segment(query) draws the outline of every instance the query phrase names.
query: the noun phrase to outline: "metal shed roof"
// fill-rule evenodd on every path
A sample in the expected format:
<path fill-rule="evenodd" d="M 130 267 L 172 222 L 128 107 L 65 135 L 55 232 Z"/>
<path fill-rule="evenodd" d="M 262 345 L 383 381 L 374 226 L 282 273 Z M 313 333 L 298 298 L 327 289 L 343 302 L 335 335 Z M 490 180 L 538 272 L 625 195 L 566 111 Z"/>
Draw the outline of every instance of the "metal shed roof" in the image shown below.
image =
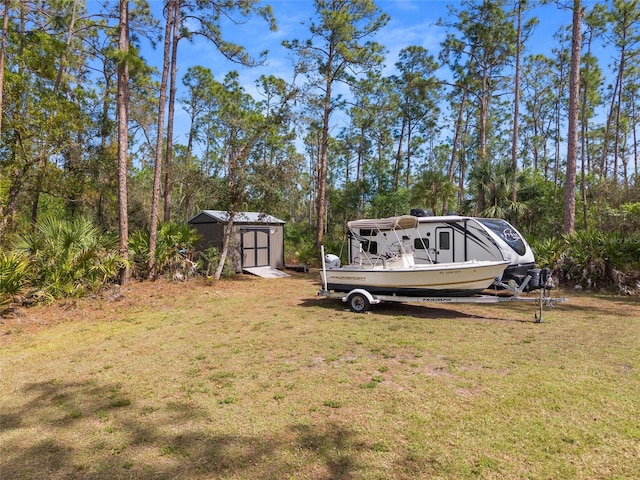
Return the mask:
<path fill-rule="evenodd" d="M 264 224 L 280 224 L 284 225 L 286 222 L 268 214 L 256 212 L 239 212 L 235 214 L 233 222 L 235 224 L 253 224 L 257 223 Z M 208 223 L 212 222 L 226 223 L 229 218 L 229 213 L 226 211 L 214 210 L 204 210 L 189 220 L 188 223 Z"/>

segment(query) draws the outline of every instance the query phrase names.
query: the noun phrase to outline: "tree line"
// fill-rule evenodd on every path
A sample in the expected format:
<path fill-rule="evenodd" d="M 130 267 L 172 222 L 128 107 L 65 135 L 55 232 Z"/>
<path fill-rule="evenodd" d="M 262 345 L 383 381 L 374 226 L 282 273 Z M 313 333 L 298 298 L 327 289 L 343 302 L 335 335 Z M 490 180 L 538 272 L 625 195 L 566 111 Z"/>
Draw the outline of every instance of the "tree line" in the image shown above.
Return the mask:
<path fill-rule="evenodd" d="M 120 0 L 89 11 L 84 0 L 55 1 L 3 0 L 0 64 L 0 244 L 9 249 L 16 235 L 28 234 L 43 217 L 88 218 L 103 231 L 118 232 L 121 281 L 129 278 L 130 235 L 141 230 L 148 234 L 147 275 L 156 275 L 158 229 L 169 222 L 183 222 L 203 209 L 264 211 L 287 220 L 287 241 L 299 261 L 314 259 L 322 243 L 341 245 L 347 219 L 405 214 L 412 206 L 429 208 L 438 215 L 453 211 L 472 215 L 507 218 L 525 232 L 543 240 L 579 230 L 626 231 L 637 238 L 640 197 L 638 161 L 638 134 L 640 119 L 640 7 L 637 0 L 616 0 L 582 4 L 581 0 L 548 2 L 567 23 L 555 35 L 551 52 L 536 52 L 532 35 L 543 20 L 535 17 L 535 4 L 528 0 L 454 1 L 438 24 L 447 33 L 437 52 L 407 44 L 393 60 L 376 38 L 391 18 L 372 0 L 314 0 L 306 36 L 283 41 L 293 63 L 290 78 L 262 75 L 250 93 L 235 70 L 222 76 L 207 66 L 193 66 L 178 76 L 178 59 L 183 43 L 203 38 L 227 62 L 258 69 L 267 57 L 250 55 L 245 47 L 229 40 L 227 28 L 240 28 L 249 18 L 263 18 L 265 30 L 278 28 L 271 7 L 257 0 L 166 0 L 158 19 L 146 0 Z M 177 106 L 189 116 L 187 144 L 174 142 Z M 146 44 L 162 49 L 162 66 L 156 70 L 140 54 Z M 388 62 L 394 62 L 394 74 L 384 74 Z M 596 56 L 606 47 L 607 58 Z"/>

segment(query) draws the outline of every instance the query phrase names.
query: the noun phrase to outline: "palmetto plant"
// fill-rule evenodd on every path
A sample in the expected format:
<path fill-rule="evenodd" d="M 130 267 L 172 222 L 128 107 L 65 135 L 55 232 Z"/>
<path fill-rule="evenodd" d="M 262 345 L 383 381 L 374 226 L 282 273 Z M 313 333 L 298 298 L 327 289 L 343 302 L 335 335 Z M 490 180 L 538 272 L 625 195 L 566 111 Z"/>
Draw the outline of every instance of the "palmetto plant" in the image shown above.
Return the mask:
<path fill-rule="evenodd" d="M 182 275 L 188 274 L 195 265 L 192 261 L 194 245 L 200 237 L 199 233 L 188 224 L 173 222 L 167 222 L 160 225 L 159 229 L 155 255 L 155 264 L 156 274 Z M 149 253 L 149 232 L 137 231 L 130 236 L 129 243 L 130 258 L 132 259 L 134 275 L 143 278 L 148 276 L 147 268 Z"/>
<path fill-rule="evenodd" d="M 0 306 L 4 305 L 10 302 L 12 297 L 20 292 L 28 282 L 29 264 L 24 256 L 18 253 L 10 253 L 0 252 Z"/>
<path fill-rule="evenodd" d="M 611 289 L 626 292 L 637 290 L 636 282 L 640 277 L 640 239 L 632 234 L 627 235 L 616 232 L 605 232 L 594 230 L 581 230 L 569 235 L 538 240 L 532 238 L 531 243 L 538 266 L 551 268 L 557 274 L 572 282 L 587 287 Z"/>
<path fill-rule="evenodd" d="M 608 279 L 612 264 L 610 256 L 611 246 L 615 241 L 613 234 L 591 230 L 585 231 L 577 231 L 570 235 L 565 235 L 564 237 L 568 245 L 566 259 L 564 267 L 565 275 L 582 284 L 590 285 L 594 284 L 601 285 L 604 281 Z"/>
<path fill-rule="evenodd" d="M 116 279 L 125 262 L 118 253 L 117 237 L 101 232 L 89 219 L 79 218 L 68 220 L 52 216 L 43 218 L 37 222 L 33 232 L 18 238 L 15 248 L 30 264 L 30 281 L 33 286 L 51 298 L 74 296 L 98 290 L 107 283 Z"/>
<path fill-rule="evenodd" d="M 159 270 L 169 273 L 173 276 L 179 272 L 184 275 L 195 264 L 192 262 L 193 252 L 193 247 L 200 237 L 199 233 L 189 225 L 184 223 L 167 222 L 160 225 L 156 253 L 156 265 Z"/>
<path fill-rule="evenodd" d="M 539 239 L 533 238 L 529 240 L 532 249 L 534 253 L 537 265 L 542 268 L 549 268 L 555 273 L 559 273 L 562 269 L 568 245 L 566 241 L 561 237 L 555 237 Z"/>

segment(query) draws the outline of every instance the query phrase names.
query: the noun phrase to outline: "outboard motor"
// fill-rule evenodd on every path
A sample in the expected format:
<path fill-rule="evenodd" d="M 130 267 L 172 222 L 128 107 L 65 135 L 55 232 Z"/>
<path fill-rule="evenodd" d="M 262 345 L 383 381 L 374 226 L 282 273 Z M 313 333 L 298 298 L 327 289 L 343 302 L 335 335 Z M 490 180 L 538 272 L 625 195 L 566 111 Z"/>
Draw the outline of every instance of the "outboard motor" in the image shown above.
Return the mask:
<path fill-rule="evenodd" d="M 526 287 L 526 291 L 530 291 L 545 288 L 547 288 L 547 284 L 550 276 L 550 268 L 544 268 L 542 269 L 531 269 L 526 272 L 531 278 L 527 286 Z"/>
<path fill-rule="evenodd" d="M 331 269 L 335 269 L 340 268 L 341 264 L 340 259 L 339 257 L 333 254 L 326 254 L 325 257 L 325 262 L 326 268 Z"/>
<path fill-rule="evenodd" d="M 526 273 L 531 277 L 526 289 L 529 291 L 536 290 L 540 288 L 541 273 L 541 269 L 531 269 Z"/>

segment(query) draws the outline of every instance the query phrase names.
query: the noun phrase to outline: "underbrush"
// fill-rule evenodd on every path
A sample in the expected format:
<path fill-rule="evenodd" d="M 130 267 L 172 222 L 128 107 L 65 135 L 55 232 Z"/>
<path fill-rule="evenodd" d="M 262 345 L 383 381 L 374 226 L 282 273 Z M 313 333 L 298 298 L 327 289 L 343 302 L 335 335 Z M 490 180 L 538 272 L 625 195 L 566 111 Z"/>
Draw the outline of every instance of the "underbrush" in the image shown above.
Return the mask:
<path fill-rule="evenodd" d="M 148 278 L 149 233 L 138 231 L 130 235 L 128 263 L 118 251 L 118 240 L 116 236 L 102 231 L 87 218 L 68 219 L 46 217 L 37 222 L 33 232 L 17 237 L 10 251 L 0 253 L 0 306 L 14 302 L 23 304 L 46 303 L 58 298 L 80 297 L 97 292 L 109 285 L 119 282 L 121 272 L 126 265 L 131 268 L 133 278 L 142 279 Z M 193 276 L 206 275 L 218 265 L 220 255 L 216 248 L 208 249 L 196 258 L 194 247 L 200 235 L 189 225 L 171 222 L 159 225 L 155 259 L 155 277 L 165 277 L 171 280 L 181 281 Z M 225 275 L 234 274 L 227 265 Z"/>
<path fill-rule="evenodd" d="M 604 232 L 593 230 L 578 231 L 573 234 L 531 242 L 537 263 L 542 267 L 550 268 L 558 278 L 583 288 L 600 289 L 631 295 L 640 294 L 640 239 L 638 235 L 616 232 Z"/>

